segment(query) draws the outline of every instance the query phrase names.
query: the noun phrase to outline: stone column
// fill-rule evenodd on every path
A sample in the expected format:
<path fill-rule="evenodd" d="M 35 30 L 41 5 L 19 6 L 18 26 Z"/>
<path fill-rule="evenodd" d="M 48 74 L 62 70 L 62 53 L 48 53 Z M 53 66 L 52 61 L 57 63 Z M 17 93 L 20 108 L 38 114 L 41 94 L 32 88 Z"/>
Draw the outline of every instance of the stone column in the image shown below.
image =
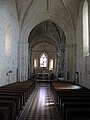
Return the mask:
<path fill-rule="evenodd" d="M 56 60 L 57 58 L 56 65 L 56 77 L 58 77 L 59 65 L 59 52 L 57 52 L 57 56 Z"/>
<path fill-rule="evenodd" d="M 73 82 L 75 77 L 75 72 L 77 72 L 76 69 L 76 43 L 72 43 L 71 46 L 71 71 L 72 69 L 71 74 L 71 78 Z"/>
<path fill-rule="evenodd" d="M 71 52 L 70 54 L 70 45 L 68 44 L 66 44 L 65 51 L 65 79 L 66 81 L 70 81 L 70 74 L 71 70 L 69 69 L 71 69 L 70 62 L 71 61 L 70 58 L 71 54 L 70 56 Z"/>
<path fill-rule="evenodd" d="M 28 79 L 32 78 L 31 77 L 31 55 L 32 53 L 29 45 L 28 52 Z"/>
<path fill-rule="evenodd" d="M 61 52 L 62 51 L 58 50 L 58 74 L 60 72 L 61 68 Z"/>
<path fill-rule="evenodd" d="M 76 44 L 74 43 L 70 44 L 67 44 L 66 47 L 65 58 L 66 56 L 65 60 L 66 58 L 65 62 L 66 60 L 66 66 L 65 64 L 66 68 L 66 77 L 67 75 L 66 80 L 69 81 L 74 81 L 76 68 Z"/>
<path fill-rule="evenodd" d="M 24 44 L 24 48 L 25 52 L 24 50 L 25 55 L 23 56 L 25 56 L 24 59 L 24 64 L 25 68 L 24 66 L 25 71 L 24 69 L 25 73 L 24 80 L 28 80 L 28 43 L 26 43 Z"/>
<path fill-rule="evenodd" d="M 23 81 L 28 79 L 28 43 L 24 43 L 20 42 L 19 45 L 20 53 L 19 54 L 20 58 L 19 65 L 19 77 L 20 81 Z"/>
<path fill-rule="evenodd" d="M 65 55 L 64 51 L 65 53 L 64 49 L 60 49 L 58 52 L 58 73 L 60 73 L 64 74 L 64 64 Z"/>

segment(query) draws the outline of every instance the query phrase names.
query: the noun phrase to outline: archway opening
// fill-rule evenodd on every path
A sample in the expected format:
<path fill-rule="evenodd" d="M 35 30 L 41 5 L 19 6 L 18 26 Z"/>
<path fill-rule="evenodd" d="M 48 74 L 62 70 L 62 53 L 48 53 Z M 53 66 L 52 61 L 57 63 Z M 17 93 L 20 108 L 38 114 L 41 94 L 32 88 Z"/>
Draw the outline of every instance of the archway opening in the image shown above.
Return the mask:
<path fill-rule="evenodd" d="M 62 74 L 64 74 L 64 70 L 65 66 L 64 67 L 65 57 L 65 43 L 66 37 L 63 31 L 59 26 L 52 22 L 47 20 L 48 21 L 45 21 L 41 23 L 34 28 L 33 29 L 30 34 L 29 37 L 28 41 L 29 45 L 29 55 L 30 59 L 29 64 L 29 76 L 32 76 L 33 72 L 34 69 L 36 78 L 38 78 L 39 74 L 42 73 L 48 74 L 48 80 L 49 78 L 50 80 L 52 73 L 54 77 L 51 79 L 56 79 L 58 76 L 59 73 L 60 75 L 62 71 Z M 46 58 L 45 59 L 45 63 L 41 65 L 40 60 L 40 55 L 43 55 L 42 59 Z M 38 63 L 37 61 L 38 66 L 36 67 L 34 67 L 34 60 L 37 59 Z M 40 67 L 41 66 L 43 67 Z"/>

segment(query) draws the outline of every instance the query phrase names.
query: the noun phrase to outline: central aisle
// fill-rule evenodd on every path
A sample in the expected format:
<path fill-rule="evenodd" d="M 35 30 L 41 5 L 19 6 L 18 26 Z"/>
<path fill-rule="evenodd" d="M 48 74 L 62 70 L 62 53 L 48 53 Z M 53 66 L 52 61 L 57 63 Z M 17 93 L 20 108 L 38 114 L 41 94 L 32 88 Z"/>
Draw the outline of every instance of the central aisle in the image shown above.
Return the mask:
<path fill-rule="evenodd" d="M 24 114 L 20 117 L 23 118 L 18 120 L 59 120 L 58 115 L 58 113 L 54 103 L 53 95 L 50 89 L 50 83 L 36 83 L 36 85 L 35 89 L 32 93 L 32 94 L 29 99 L 27 104 L 25 105 L 27 106 L 24 111 L 27 113 L 22 113 Z"/>

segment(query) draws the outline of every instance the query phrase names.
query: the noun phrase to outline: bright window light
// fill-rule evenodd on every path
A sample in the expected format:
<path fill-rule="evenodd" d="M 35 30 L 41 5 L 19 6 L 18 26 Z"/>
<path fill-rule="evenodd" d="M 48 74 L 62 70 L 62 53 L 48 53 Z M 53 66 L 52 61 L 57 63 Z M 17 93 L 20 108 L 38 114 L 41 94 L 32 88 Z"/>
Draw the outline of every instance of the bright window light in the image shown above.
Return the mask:
<path fill-rule="evenodd" d="M 53 59 L 50 59 L 49 66 L 49 70 L 53 70 Z"/>
<path fill-rule="evenodd" d="M 35 68 L 38 67 L 38 60 L 36 59 L 34 59 L 34 66 Z"/>
<path fill-rule="evenodd" d="M 88 20 L 88 4 L 87 0 L 84 1 L 83 10 L 83 55 L 84 57 L 89 55 L 89 33 Z"/>
<path fill-rule="evenodd" d="M 6 56 L 10 56 L 11 54 L 11 44 L 12 34 L 11 27 L 9 25 L 6 29 L 5 34 L 5 52 Z"/>
<path fill-rule="evenodd" d="M 47 58 L 46 54 L 43 53 L 40 58 L 40 67 L 47 67 Z"/>

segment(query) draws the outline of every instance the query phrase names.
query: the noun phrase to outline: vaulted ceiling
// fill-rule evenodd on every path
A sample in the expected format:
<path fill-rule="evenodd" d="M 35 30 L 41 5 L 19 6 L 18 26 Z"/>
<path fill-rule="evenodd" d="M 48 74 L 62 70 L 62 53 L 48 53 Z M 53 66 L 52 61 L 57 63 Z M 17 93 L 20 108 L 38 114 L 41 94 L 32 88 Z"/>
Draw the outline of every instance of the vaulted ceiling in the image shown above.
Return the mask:
<path fill-rule="evenodd" d="M 36 45 L 39 46 L 39 43 L 46 43 L 46 45 L 50 44 L 51 45 L 55 48 L 59 56 L 62 69 L 63 70 L 64 68 L 65 52 L 67 52 L 65 47 L 68 46 L 75 44 L 76 40 L 76 35 L 78 19 L 79 12 L 81 5 L 82 0 L 15 0 L 17 9 L 19 24 L 20 22 L 20 31 L 21 39 L 20 39 L 22 43 L 30 43 L 29 45 L 32 50 L 33 47 L 34 49 Z M 24 52 L 24 48 L 22 44 L 22 48 Z M 71 56 L 70 60 L 72 58 Z M 65 43 L 66 41 L 66 45 Z M 70 56 L 69 54 L 68 56 Z M 43 48 L 44 50 L 44 47 Z"/>
<path fill-rule="evenodd" d="M 35 45 L 41 42 L 41 40 L 45 40 L 43 41 L 53 45 L 54 46 L 58 49 L 59 48 L 61 48 L 62 43 L 64 46 L 65 42 L 65 35 L 62 29 L 54 23 L 50 21 L 45 21 L 41 23 L 34 28 L 31 32 L 29 38 L 29 43 L 33 43 L 33 45 Z M 46 40 L 45 38 L 46 35 Z M 38 38 L 38 42 L 37 40 Z M 49 42 L 48 40 L 49 38 Z"/>
<path fill-rule="evenodd" d="M 42 17 L 44 18 L 43 14 L 44 15 L 48 14 L 49 16 L 54 15 L 57 17 L 58 16 L 64 26 L 67 26 L 64 28 L 70 28 L 72 33 L 75 33 L 76 25 L 78 18 L 79 9 L 81 0 L 15 0 L 18 13 L 18 17 L 21 29 L 21 30 L 25 28 L 25 29 L 24 34 L 25 32 L 25 31 L 31 29 L 28 37 L 29 37 L 29 41 L 34 38 L 43 34 L 53 39 L 56 39 L 58 45 L 60 45 L 60 43 L 62 39 L 61 37 L 64 35 L 64 41 L 65 39 L 65 34 L 62 28 L 55 23 L 50 20 L 42 21 Z M 35 23 L 40 23 L 34 26 L 34 21 L 36 21 L 36 19 L 38 19 L 40 18 L 39 22 L 37 22 Z M 37 42 L 34 41 L 35 45 Z M 55 42 L 51 43 L 54 44 L 54 43 Z M 31 28 L 30 27 L 31 25 Z"/>
<path fill-rule="evenodd" d="M 78 14 L 78 12 L 81 0 L 42 0 L 42 6 L 40 4 L 40 8 L 36 8 L 37 12 L 41 7 L 41 10 L 43 5 L 44 7 L 43 6 L 43 10 L 45 6 L 47 8 L 45 9 L 50 9 L 51 6 L 53 6 L 53 8 L 55 11 L 59 10 L 58 9 L 57 10 L 58 6 L 61 6 L 61 9 L 63 10 L 62 5 L 62 3 L 65 8 L 64 10 L 66 10 L 67 13 L 71 20 L 74 25 L 75 26 Z M 27 17 L 27 16 L 30 11 L 32 11 L 32 8 L 35 7 L 36 4 L 40 2 L 40 0 L 16 0 L 16 5 L 17 7 L 19 20 L 22 25 L 23 23 Z M 64 11 L 63 12 L 61 11 L 57 11 L 60 12 L 60 15 L 61 13 L 63 17 Z M 56 9 L 55 3 L 57 6 L 57 7 Z M 36 12 L 35 10 L 34 12 Z"/>

